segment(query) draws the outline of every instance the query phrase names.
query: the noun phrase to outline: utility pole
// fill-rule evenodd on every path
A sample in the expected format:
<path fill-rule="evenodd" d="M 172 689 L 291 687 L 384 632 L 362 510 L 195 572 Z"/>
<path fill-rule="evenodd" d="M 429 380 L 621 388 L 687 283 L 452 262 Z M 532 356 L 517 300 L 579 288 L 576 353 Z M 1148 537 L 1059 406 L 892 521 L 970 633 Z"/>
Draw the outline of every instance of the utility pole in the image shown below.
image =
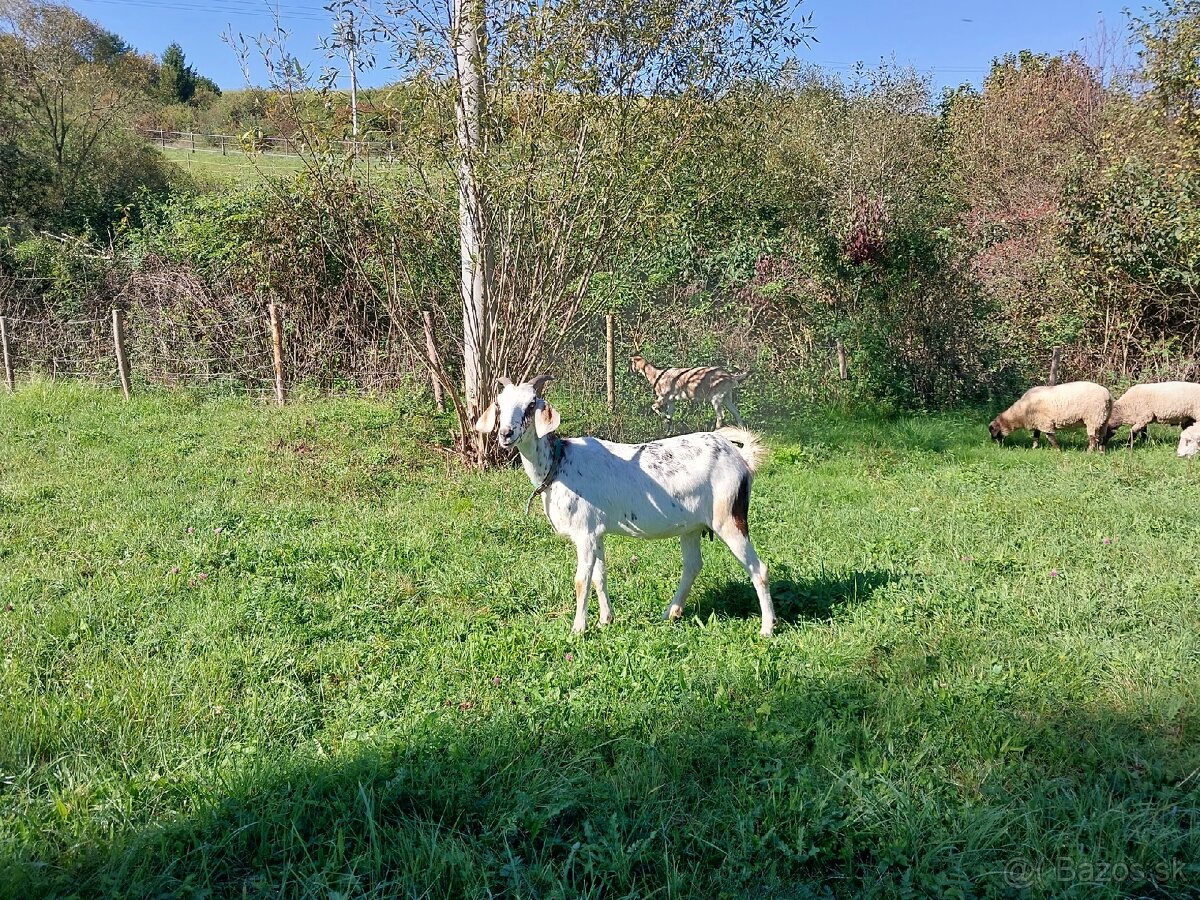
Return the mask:
<path fill-rule="evenodd" d="M 358 133 L 357 100 L 357 81 L 356 58 L 357 32 L 355 28 L 355 16 L 354 11 L 350 9 L 348 26 L 346 37 L 350 75 L 351 108 L 352 120 L 352 136 L 357 140 Z"/>

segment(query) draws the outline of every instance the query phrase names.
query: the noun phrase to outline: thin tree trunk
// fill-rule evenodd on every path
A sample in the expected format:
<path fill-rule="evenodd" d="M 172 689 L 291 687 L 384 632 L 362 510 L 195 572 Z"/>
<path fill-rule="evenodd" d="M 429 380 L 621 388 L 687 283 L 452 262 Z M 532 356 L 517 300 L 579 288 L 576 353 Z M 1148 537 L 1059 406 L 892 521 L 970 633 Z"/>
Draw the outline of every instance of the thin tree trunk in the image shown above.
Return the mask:
<path fill-rule="evenodd" d="M 464 337 L 464 389 L 468 416 L 472 421 L 481 413 L 483 403 L 488 399 L 490 376 L 488 371 L 490 266 L 484 191 L 477 177 L 477 162 L 481 152 L 481 123 L 484 99 L 483 66 L 481 50 L 484 25 L 482 0 L 454 0 L 454 45 L 458 79 L 457 120 L 461 285 Z M 476 439 L 477 457 L 482 461 L 483 443 Z"/>

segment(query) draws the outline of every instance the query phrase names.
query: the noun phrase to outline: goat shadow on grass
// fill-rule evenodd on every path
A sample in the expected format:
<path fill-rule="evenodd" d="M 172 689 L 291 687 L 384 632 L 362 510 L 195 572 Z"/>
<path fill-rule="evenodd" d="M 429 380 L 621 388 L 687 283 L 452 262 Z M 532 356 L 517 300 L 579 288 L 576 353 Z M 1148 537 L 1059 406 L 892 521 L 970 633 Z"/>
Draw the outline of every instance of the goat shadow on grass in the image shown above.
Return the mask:
<path fill-rule="evenodd" d="M 839 609 L 868 601 L 876 590 L 898 581 L 905 576 L 891 571 L 873 570 L 832 573 L 823 572 L 813 578 L 797 578 L 785 562 L 769 565 L 770 588 L 778 622 L 793 624 L 803 621 L 830 621 Z M 756 593 L 748 579 L 732 580 L 693 594 L 692 612 L 703 620 L 713 613 L 734 618 L 759 618 L 760 610 Z"/>

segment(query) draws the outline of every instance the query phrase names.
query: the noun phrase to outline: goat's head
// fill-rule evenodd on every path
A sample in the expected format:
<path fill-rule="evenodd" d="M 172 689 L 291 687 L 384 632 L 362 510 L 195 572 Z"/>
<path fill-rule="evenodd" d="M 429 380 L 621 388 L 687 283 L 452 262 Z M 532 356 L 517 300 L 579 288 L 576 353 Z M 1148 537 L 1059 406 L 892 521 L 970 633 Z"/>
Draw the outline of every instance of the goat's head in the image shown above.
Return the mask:
<path fill-rule="evenodd" d="M 643 372 L 647 364 L 646 360 L 640 355 L 633 355 L 630 360 L 631 366 L 631 371 L 635 373 L 639 373 Z"/>
<path fill-rule="evenodd" d="M 1181 435 L 1177 451 L 1177 455 L 1181 458 L 1191 458 L 1200 454 L 1200 424 L 1195 424 L 1184 430 Z"/>
<path fill-rule="evenodd" d="M 498 379 L 502 389 L 496 398 L 475 423 L 476 430 L 483 433 L 496 432 L 500 446 L 507 449 L 516 446 L 532 435 L 540 438 L 556 430 L 560 423 L 560 414 L 542 396 L 545 386 L 554 377 L 547 373 L 521 384 L 514 384 L 506 378 Z"/>

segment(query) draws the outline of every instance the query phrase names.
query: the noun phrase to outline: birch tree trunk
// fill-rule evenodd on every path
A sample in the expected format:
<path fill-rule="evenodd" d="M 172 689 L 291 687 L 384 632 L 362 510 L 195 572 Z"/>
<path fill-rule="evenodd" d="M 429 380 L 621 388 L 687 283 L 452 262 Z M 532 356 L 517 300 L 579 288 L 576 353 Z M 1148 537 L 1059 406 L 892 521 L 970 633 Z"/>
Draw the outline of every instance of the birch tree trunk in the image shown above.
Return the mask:
<path fill-rule="evenodd" d="M 464 390 L 469 420 L 473 422 L 487 399 L 491 380 L 488 363 L 489 327 L 490 249 L 488 245 L 486 200 L 477 169 L 482 154 L 481 128 L 484 100 L 484 87 L 482 49 L 484 33 L 484 8 L 482 0 L 454 0 L 453 40 L 458 78 L 457 120 L 461 288 L 463 315 Z M 475 435 L 468 427 L 463 443 L 474 437 L 478 455 L 483 452 L 482 436 Z"/>

